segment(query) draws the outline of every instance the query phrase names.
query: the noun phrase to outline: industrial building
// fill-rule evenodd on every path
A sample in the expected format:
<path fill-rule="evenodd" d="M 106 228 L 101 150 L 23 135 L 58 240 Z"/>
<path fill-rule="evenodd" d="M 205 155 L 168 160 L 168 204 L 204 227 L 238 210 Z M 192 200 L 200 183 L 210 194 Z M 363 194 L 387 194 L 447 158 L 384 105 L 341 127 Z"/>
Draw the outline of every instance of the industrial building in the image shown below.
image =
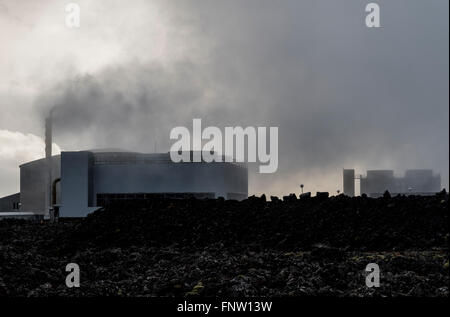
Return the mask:
<path fill-rule="evenodd" d="M 247 167 L 242 164 L 224 162 L 172 163 L 169 153 L 157 154 L 147 154 L 132 152 L 108 151 L 94 151 L 64 152 L 60 155 L 51 157 L 51 174 L 47 167 L 48 157 L 20 165 L 20 193 L 0 199 L 1 211 L 17 211 L 45 215 L 53 208 L 59 209 L 59 215 L 63 217 L 82 217 L 99 208 L 116 200 L 133 199 L 151 199 L 155 197 L 182 198 L 190 197 L 203 198 L 219 198 L 242 200 L 248 197 L 248 174 Z M 51 182 L 47 182 L 49 173 L 51 177 Z"/>
<path fill-rule="evenodd" d="M 23 217 L 39 215 L 52 218 L 55 214 L 64 217 L 82 217 L 100 208 L 119 200 L 129 200 L 152 199 L 157 197 L 170 198 L 219 198 L 241 200 L 248 197 L 248 174 L 247 165 L 240 163 L 226 162 L 223 156 L 213 162 L 184 162 L 174 163 L 170 157 L 170 153 L 147 154 L 120 150 L 98 150 L 63 152 L 59 155 L 52 155 L 52 111 L 45 122 L 45 158 L 33 161 L 20 166 L 20 193 L 2 198 L 0 198 L 0 216 Z M 195 152 L 190 152 L 191 158 Z"/>
<path fill-rule="evenodd" d="M 354 196 L 355 192 L 355 180 L 360 180 L 360 194 L 364 193 L 371 197 L 377 197 L 382 196 L 385 191 L 389 191 L 393 195 L 400 194 L 411 195 L 409 194 L 422 195 L 428 195 L 438 193 L 441 189 L 441 179 L 440 174 L 434 174 L 431 169 L 416 169 L 406 170 L 406 171 L 403 177 L 396 177 L 393 170 L 368 170 L 366 176 L 361 176 L 355 177 L 355 169 L 343 169 L 343 183 L 344 193 L 350 196 Z"/>

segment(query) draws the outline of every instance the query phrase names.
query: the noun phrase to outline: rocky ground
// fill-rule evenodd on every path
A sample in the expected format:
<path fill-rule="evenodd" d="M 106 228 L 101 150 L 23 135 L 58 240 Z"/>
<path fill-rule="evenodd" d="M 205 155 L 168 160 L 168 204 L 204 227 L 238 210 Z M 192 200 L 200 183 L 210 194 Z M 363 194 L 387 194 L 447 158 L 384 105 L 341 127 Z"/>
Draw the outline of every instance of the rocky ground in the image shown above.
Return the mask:
<path fill-rule="evenodd" d="M 253 197 L 242 202 L 217 200 L 159 200 L 117 204 L 98 211 L 83 220 L 75 221 L 61 221 L 55 224 L 8 220 L 0 221 L 0 296 L 225 296 L 302 296 L 306 295 L 337 296 L 449 296 L 449 256 L 448 252 L 449 224 L 448 193 L 428 197 L 412 196 L 385 197 L 376 199 L 364 197 L 319 197 L 298 199 L 293 196 L 270 200 Z M 67 288 L 65 266 L 70 262 L 78 263 L 81 271 L 81 288 Z M 381 273 L 380 288 L 367 288 L 365 281 L 366 277 L 365 266 L 370 263 L 378 263 Z"/>

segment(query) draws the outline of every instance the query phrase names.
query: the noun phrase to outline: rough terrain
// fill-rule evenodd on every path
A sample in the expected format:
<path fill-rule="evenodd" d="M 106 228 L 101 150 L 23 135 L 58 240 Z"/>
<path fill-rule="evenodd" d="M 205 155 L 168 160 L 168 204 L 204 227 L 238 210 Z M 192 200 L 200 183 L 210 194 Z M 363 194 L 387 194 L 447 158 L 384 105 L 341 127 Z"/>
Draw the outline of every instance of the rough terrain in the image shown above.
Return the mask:
<path fill-rule="evenodd" d="M 317 197 L 297 199 L 294 195 L 268 201 L 264 198 L 252 197 L 242 202 L 217 200 L 157 200 L 142 202 L 124 202 L 99 210 L 83 220 L 37 223 L 20 220 L 0 220 L 0 296 L 299 296 L 449 296 L 449 272 L 448 251 L 449 225 L 448 194 L 441 193 L 433 196 L 385 196 L 377 199 L 362 197 Z M 380 288 L 368 288 L 365 283 L 365 266 L 370 263 L 378 263 L 381 273 Z M 65 266 L 72 262 L 77 263 L 81 270 L 81 288 L 67 288 Z"/>

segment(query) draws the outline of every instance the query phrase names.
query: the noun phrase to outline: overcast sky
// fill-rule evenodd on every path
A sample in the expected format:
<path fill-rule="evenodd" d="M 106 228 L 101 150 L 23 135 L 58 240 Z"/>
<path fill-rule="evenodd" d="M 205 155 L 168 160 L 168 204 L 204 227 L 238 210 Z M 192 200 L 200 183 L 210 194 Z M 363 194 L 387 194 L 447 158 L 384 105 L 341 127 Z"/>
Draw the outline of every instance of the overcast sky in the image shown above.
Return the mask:
<path fill-rule="evenodd" d="M 19 191 L 19 164 L 44 156 L 43 118 L 51 107 L 56 106 L 54 135 L 55 149 L 74 150 L 117 147 L 145 152 L 167 151 L 170 147 L 169 131 L 180 124 L 191 128 L 193 118 L 201 118 L 205 126 L 279 126 L 279 170 L 273 175 L 259 175 L 251 171 L 249 193 L 284 194 L 299 191 L 299 183 L 305 183 L 305 190 L 334 192 L 342 187 L 342 168 L 356 168 L 358 174 L 370 169 L 393 169 L 400 175 L 408 168 L 431 168 L 441 174 L 444 186 L 448 189 L 449 161 L 449 63 L 448 0 L 431 0 L 377 1 L 381 8 L 381 29 L 368 29 L 365 24 L 365 6 L 369 1 L 202 0 L 120 1 L 116 0 L 74 1 L 81 6 L 81 28 L 67 28 L 65 24 L 65 1 L 0 0 L 0 197 Z"/>

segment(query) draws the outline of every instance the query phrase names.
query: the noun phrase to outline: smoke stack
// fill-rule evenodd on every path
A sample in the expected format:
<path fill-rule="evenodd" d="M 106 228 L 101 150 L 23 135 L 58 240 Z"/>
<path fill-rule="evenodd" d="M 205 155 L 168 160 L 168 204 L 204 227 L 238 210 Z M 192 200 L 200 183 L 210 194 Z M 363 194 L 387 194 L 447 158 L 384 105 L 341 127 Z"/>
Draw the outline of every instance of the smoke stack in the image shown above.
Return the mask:
<path fill-rule="evenodd" d="M 52 116 L 51 112 L 49 116 L 45 121 L 45 156 L 47 159 L 52 157 Z"/>
<path fill-rule="evenodd" d="M 52 167 L 52 114 L 51 110 L 49 115 L 45 121 L 45 153 L 47 169 L 46 195 L 46 213 L 52 221 L 52 211 L 51 213 L 52 207 Z"/>

